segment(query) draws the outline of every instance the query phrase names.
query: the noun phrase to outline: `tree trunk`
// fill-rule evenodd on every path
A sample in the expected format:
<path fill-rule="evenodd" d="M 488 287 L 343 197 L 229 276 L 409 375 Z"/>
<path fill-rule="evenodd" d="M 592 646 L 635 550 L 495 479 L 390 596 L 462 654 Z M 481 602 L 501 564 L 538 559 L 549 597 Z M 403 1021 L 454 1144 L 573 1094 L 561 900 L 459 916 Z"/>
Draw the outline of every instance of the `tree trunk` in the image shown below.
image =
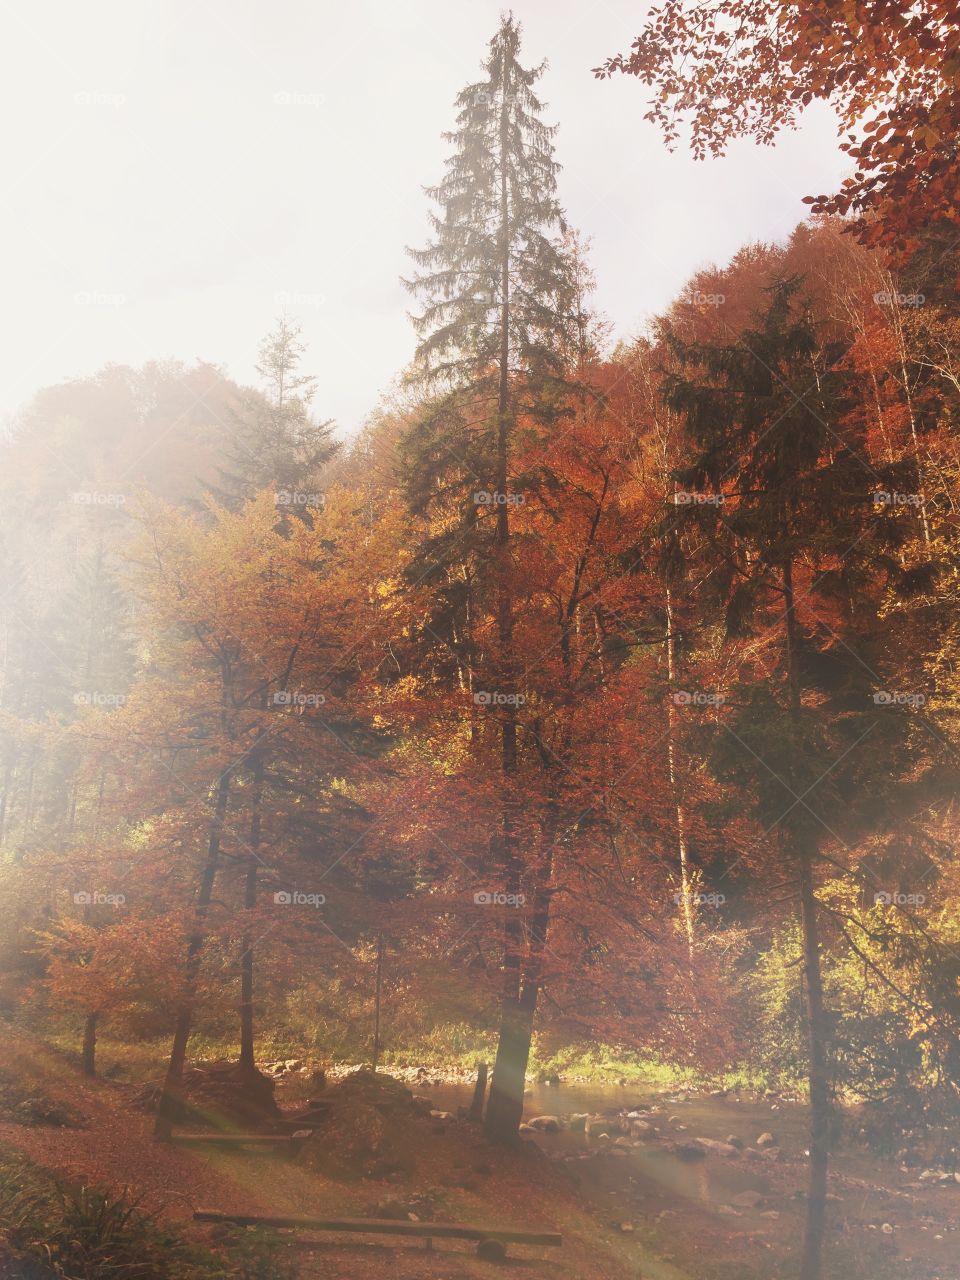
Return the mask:
<path fill-rule="evenodd" d="M 184 992 L 177 1011 L 173 1041 L 154 1128 L 154 1138 L 167 1141 L 171 1136 L 176 1098 L 182 1079 L 188 1041 L 192 1025 L 193 1010 L 202 949 L 205 938 L 204 924 L 211 900 L 219 863 L 220 848 L 230 792 L 231 770 L 227 769 L 220 775 L 213 818 L 210 827 L 207 856 L 197 896 L 194 929 L 188 944 L 184 976 Z"/>
<path fill-rule="evenodd" d="M 479 1064 L 478 1073 L 470 1108 L 468 1114 L 468 1118 L 471 1122 L 478 1123 L 482 1122 L 488 1074 L 488 1066 L 486 1062 Z"/>
<path fill-rule="evenodd" d="M 240 1046 L 239 1067 L 252 1073 L 256 1071 L 254 1048 L 254 944 L 248 929 L 242 939 L 240 1025 Z M 262 830 L 262 797 L 265 768 L 263 750 L 258 748 L 254 755 L 249 844 L 250 848 L 245 881 L 244 908 L 247 913 L 255 910 L 257 899 L 257 879 Z"/>
<path fill-rule="evenodd" d="M 675 708 L 673 697 L 675 690 L 675 643 L 673 629 L 673 616 L 671 592 L 668 585 L 666 589 L 666 608 L 667 638 L 666 643 L 669 697 L 667 710 L 668 718 L 667 741 L 668 774 L 675 811 L 681 892 L 681 905 L 689 959 L 693 962 L 695 942 L 694 915 L 687 843 L 685 814 L 679 791 L 676 773 Z"/>
<path fill-rule="evenodd" d="M 82 1059 L 81 1063 L 83 1074 L 93 1078 L 96 1074 L 96 1047 L 98 1014 L 94 1012 L 87 1015 L 85 1023 L 82 1050 Z"/>
<path fill-rule="evenodd" d="M 816 897 L 814 891 L 812 858 L 805 853 L 800 860 L 800 898 L 807 994 L 808 1074 L 810 1109 L 810 1152 L 806 1224 L 804 1238 L 801 1280 L 819 1280 L 824 1236 L 829 1150 L 830 1102 L 826 1047 L 826 1037 Z"/>
<path fill-rule="evenodd" d="M 800 1280 L 820 1280 L 822 1260 L 829 1156 L 830 1102 L 826 1044 L 826 1029 L 819 939 L 818 904 L 814 889 L 813 850 L 803 846 L 799 856 L 799 893 L 807 993 L 806 1012 L 808 1047 L 808 1078 L 810 1125 L 807 1209 Z M 799 638 L 791 560 L 786 558 L 783 567 L 788 676 L 791 714 L 797 719 L 802 711 L 798 666 Z"/>
<path fill-rule="evenodd" d="M 540 990 L 543 958 L 549 924 L 550 896 L 547 886 L 550 870 L 549 864 L 540 880 L 531 927 L 526 964 L 516 997 L 503 1002 L 499 1040 L 487 1111 L 485 1129 L 489 1140 L 500 1143 L 515 1143 L 518 1138 L 518 1128 L 522 1118 L 525 1081 L 531 1047 L 535 1013 Z M 520 967 L 518 962 L 517 971 L 519 980 Z"/>
<path fill-rule="evenodd" d="M 499 553 L 497 611 L 498 638 L 500 646 L 500 675 L 504 688 L 498 692 L 513 694 L 512 633 L 512 605 L 507 578 L 509 570 L 506 553 L 510 535 L 507 495 L 510 421 L 510 268 L 509 189 L 507 167 L 509 116 L 507 100 L 508 86 L 504 85 L 500 119 L 500 227 L 501 247 L 500 270 L 501 301 L 497 425 L 496 540 Z M 501 1002 L 501 1024 L 485 1124 L 488 1136 L 495 1141 L 515 1141 L 522 1111 L 524 1080 L 529 1044 L 520 1007 L 522 934 L 521 919 L 508 916 L 504 928 L 503 984 Z M 503 787 L 499 860 L 503 871 L 505 893 L 520 893 L 521 871 L 516 852 L 509 788 L 517 763 L 516 708 L 508 696 L 502 713 L 501 736 L 501 767 Z"/>
<path fill-rule="evenodd" d="M 377 942 L 376 965 L 375 1000 L 375 1020 L 373 1058 L 373 1070 L 375 1074 L 378 1069 L 381 1046 L 381 1011 L 384 946 L 383 932 L 379 932 Z"/>

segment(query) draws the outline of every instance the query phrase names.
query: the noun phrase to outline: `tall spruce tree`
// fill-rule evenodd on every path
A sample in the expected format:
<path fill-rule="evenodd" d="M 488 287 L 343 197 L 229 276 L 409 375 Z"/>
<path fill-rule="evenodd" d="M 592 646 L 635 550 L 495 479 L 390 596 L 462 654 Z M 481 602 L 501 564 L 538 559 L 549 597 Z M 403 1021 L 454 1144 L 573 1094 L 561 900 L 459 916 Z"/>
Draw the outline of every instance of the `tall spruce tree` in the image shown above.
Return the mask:
<path fill-rule="evenodd" d="M 576 347 L 575 276 L 562 240 L 566 224 L 556 195 L 555 129 L 541 120 L 543 105 L 533 90 L 545 67 L 524 68 L 519 61 L 521 29 L 512 16 L 505 16 L 490 44 L 481 79 L 467 86 L 456 99 L 457 127 L 445 137 L 454 145 L 443 180 L 428 193 L 440 208 L 431 218 L 435 238 L 426 248 L 411 253 L 420 271 L 407 285 L 424 299 L 424 309 L 415 322 L 420 339 L 415 360 L 425 384 L 435 392 L 429 408 L 404 441 L 413 504 L 425 508 L 440 495 L 459 509 L 460 517 L 425 545 L 413 571 L 423 578 L 427 569 L 441 592 L 438 612 L 445 639 L 468 665 L 476 655 L 469 651 L 471 594 L 481 589 L 491 600 L 496 619 L 497 651 L 490 672 L 503 703 L 500 724 L 502 788 L 501 822 L 495 857 L 508 894 L 518 892 L 522 869 L 516 844 L 515 796 L 511 781 L 517 768 L 516 662 L 512 644 L 515 606 L 512 587 L 510 496 L 524 484 L 513 468 L 514 443 L 520 419 L 546 424 L 563 411 L 565 355 Z M 505 925 L 501 1031 L 486 1120 L 488 1134 L 499 1140 L 514 1140 L 522 1113 L 523 1083 L 530 1045 L 530 1019 L 521 1004 L 523 934 L 520 921 Z M 443 571 L 453 555 L 470 567 L 454 585 Z"/>

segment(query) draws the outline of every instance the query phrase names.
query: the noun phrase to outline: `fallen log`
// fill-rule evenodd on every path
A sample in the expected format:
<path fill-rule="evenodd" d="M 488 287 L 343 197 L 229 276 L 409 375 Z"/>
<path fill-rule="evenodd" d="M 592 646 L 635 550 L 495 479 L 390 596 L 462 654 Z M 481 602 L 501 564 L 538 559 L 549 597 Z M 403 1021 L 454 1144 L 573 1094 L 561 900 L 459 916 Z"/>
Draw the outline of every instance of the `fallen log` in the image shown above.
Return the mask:
<path fill-rule="evenodd" d="M 245 1214 L 227 1214 L 216 1211 L 198 1210 L 192 1215 L 196 1221 L 239 1225 L 352 1233 L 391 1234 L 400 1236 L 473 1240 L 480 1242 L 481 1247 L 492 1241 L 499 1245 L 522 1244 L 562 1247 L 562 1237 L 560 1233 L 507 1230 L 453 1223 L 423 1222 L 370 1218 L 328 1218 L 297 1216 L 268 1216 Z M 481 1256 L 487 1256 L 492 1252 L 487 1248 Z"/>
<path fill-rule="evenodd" d="M 303 1130 L 290 1134 L 225 1134 L 215 1133 L 175 1134 L 168 1140 L 174 1144 L 189 1145 L 271 1146 L 276 1147 L 297 1145 L 311 1135 L 311 1130 Z"/>

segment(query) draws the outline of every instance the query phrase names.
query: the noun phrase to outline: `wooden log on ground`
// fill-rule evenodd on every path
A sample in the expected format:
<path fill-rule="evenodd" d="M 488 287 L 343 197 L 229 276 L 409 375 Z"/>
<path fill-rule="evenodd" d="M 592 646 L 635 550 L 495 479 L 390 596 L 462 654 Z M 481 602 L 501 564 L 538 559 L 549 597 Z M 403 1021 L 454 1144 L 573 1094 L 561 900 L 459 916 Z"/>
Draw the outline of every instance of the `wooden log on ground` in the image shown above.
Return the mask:
<path fill-rule="evenodd" d="M 309 1131 L 302 1131 L 295 1134 L 273 1134 L 269 1135 L 253 1134 L 175 1134 L 169 1139 L 173 1144 L 183 1145 L 271 1146 L 276 1147 L 290 1146 L 303 1140 L 309 1135 Z"/>
<path fill-rule="evenodd" d="M 417 1222 L 389 1219 L 365 1218 L 356 1219 L 295 1216 L 267 1216 L 244 1214 L 228 1214 L 217 1211 L 197 1210 L 193 1216 L 196 1221 L 239 1225 L 352 1233 L 391 1234 L 403 1236 L 456 1239 L 549 1246 L 562 1247 L 562 1237 L 560 1233 L 507 1230 L 453 1223 Z"/>

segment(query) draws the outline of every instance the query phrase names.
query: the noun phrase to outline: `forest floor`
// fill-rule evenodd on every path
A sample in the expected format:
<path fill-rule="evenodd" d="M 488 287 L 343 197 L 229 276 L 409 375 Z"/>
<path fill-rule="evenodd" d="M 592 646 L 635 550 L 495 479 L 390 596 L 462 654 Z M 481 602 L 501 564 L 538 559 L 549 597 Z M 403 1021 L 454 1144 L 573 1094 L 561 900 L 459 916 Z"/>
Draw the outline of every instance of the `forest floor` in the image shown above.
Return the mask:
<path fill-rule="evenodd" d="M 761 1164 L 712 1152 L 692 1165 L 681 1162 L 667 1144 L 632 1144 L 636 1151 L 565 1134 L 531 1136 L 515 1151 L 489 1147 L 475 1126 L 460 1121 L 438 1124 L 423 1116 L 410 1132 L 410 1169 L 387 1180 L 343 1180 L 326 1176 L 286 1156 L 222 1152 L 214 1147 L 191 1149 L 154 1143 L 151 1116 L 139 1107 L 131 1084 L 86 1079 L 59 1052 L 18 1032 L 0 1045 L 0 1070 L 28 1073 L 32 1087 L 77 1113 L 78 1127 L 56 1127 L 0 1122 L 0 1143 L 61 1176 L 118 1191 L 128 1186 L 193 1239 L 214 1239 L 216 1230 L 192 1222 L 193 1210 L 299 1215 L 376 1216 L 384 1200 L 433 1199 L 447 1221 L 563 1233 L 562 1249 L 512 1246 L 503 1270 L 509 1274 L 569 1280 L 784 1280 L 792 1274 L 802 1225 L 804 1166 L 801 1150 Z M 840 1157 L 831 1178 L 831 1241 L 827 1274 L 833 1280 L 960 1280 L 960 1187 L 922 1187 L 890 1161 L 870 1166 Z M 491 1273 L 469 1243 L 437 1240 L 431 1252 L 420 1242 L 302 1234 L 283 1237 L 305 1280 L 334 1277 L 355 1280 L 462 1280 Z M 712 1127 L 693 1110 L 675 1135 L 726 1138 L 736 1116 Z"/>

